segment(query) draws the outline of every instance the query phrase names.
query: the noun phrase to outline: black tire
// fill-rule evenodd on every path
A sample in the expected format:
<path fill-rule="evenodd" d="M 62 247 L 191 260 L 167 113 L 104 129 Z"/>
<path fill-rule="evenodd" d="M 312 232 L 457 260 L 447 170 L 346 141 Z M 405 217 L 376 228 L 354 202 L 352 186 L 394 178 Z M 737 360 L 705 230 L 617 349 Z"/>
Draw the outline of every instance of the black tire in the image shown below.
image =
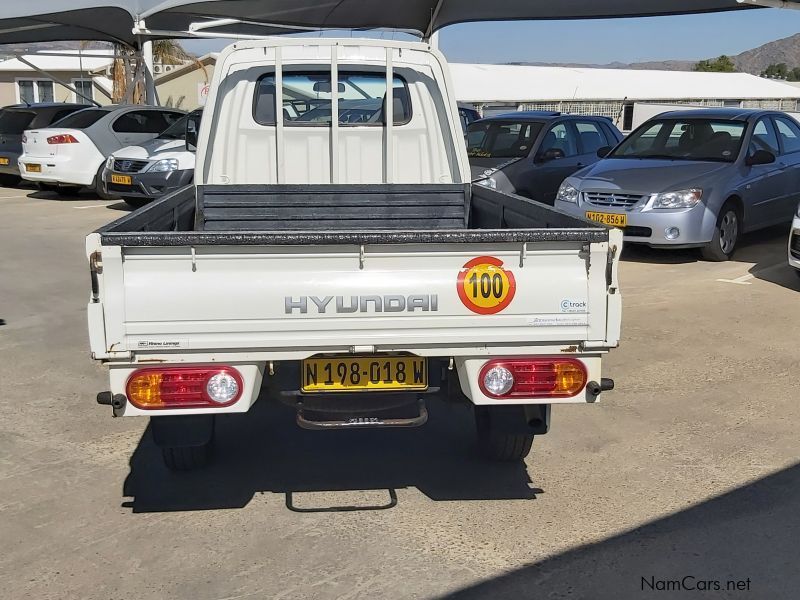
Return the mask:
<path fill-rule="evenodd" d="M 167 468 L 173 471 L 187 471 L 203 467 L 209 464 L 212 456 L 212 443 L 199 446 L 181 447 L 167 447 L 161 448 L 163 461 Z"/>
<path fill-rule="evenodd" d="M 0 186 L 7 187 L 15 187 L 20 184 L 21 180 L 20 176 L 8 174 L 0 174 Z"/>
<path fill-rule="evenodd" d="M 718 217 L 714 230 L 714 234 L 710 243 L 701 248 L 701 255 L 705 260 L 713 262 L 722 262 L 730 260 L 734 252 L 740 236 L 741 228 L 741 216 L 733 202 L 727 202 L 722 208 Z"/>
<path fill-rule="evenodd" d="M 475 407 L 475 418 L 479 445 L 483 454 L 491 460 L 501 462 L 516 462 L 524 460 L 531 451 L 534 435 L 530 434 L 509 433 L 497 431 L 492 428 L 490 412 L 487 407 Z"/>
<path fill-rule="evenodd" d="M 102 174 L 104 169 L 105 162 L 99 168 L 96 175 L 94 185 L 92 191 L 96 194 L 99 199 L 104 200 L 108 200 L 117 199 L 118 196 L 106 192 L 102 178 Z"/>
<path fill-rule="evenodd" d="M 143 206 L 151 201 L 150 199 L 146 198 L 124 197 L 123 196 L 122 200 L 131 207 L 135 209 Z"/>
<path fill-rule="evenodd" d="M 62 197 L 73 197 L 79 194 L 81 188 L 74 186 L 56 186 L 53 190 L 57 194 Z"/>
<path fill-rule="evenodd" d="M 39 191 L 48 192 L 58 192 L 58 186 L 55 184 L 50 184 L 38 181 L 36 185 Z"/>

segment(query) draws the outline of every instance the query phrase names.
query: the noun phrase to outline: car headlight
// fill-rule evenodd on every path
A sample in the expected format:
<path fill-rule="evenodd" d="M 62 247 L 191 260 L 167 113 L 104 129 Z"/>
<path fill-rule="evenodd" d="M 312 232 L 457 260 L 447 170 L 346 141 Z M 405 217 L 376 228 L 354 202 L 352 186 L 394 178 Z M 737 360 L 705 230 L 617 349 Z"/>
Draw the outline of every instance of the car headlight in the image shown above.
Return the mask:
<path fill-rule="evenodd" d="M 106 168 L 110 170 L 113 170 L 114 160 L 115 160 L 113 156 L 109 156 L 106 161 Z"/>
<path fill-rule="evenodd" d="M 686 190 L 656 194 L 653 200 L 652 208 L 658 209 L 692 208 L 701 201 L 703 190 L 694 188 Z"/>
<path fill-rule="evenodd" d="M 149 167 L 146 172 L 168 172 L 178 170 L 178 160 L 173 158 L 174 159 L 163 159 L 158 161 Z"/>
<path fill-rule="evenodd" d="M 475 183 L 487 187 L 491 189 L 497 189 L 497 180 L 492 177 L 488 177 L 479 180 Z"/>
<path fill-rule="evenodd" d="M 577 203 L 578 198 L 580 191 L 572 185 L 565 181 L 561 185 L 557 193 L 556 199 L 565 202 L 573 203 Z"/>

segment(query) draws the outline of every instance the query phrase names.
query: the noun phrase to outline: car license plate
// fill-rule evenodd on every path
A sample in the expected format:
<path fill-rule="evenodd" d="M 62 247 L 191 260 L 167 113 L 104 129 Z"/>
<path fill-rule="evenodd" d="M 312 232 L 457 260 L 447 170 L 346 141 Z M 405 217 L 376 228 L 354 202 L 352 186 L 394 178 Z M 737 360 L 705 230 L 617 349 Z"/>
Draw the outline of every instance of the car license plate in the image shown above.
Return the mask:
<path fill-rule="evenodd" d="M 6 157 L 0 157 L 0 165 L 7 166 L 5 165 L 9 165 L 9 159 Z"/>
<path fill-rule="evenodd" d="M 330 392 L 396 391 L 426 390 L 428 386 L 427 359 L 411 356 L 375 356 L 373 357 L 334 357 L 306 359 L 302 361 L 301 390 L 305 393 Z"/>
<path fill-rule="evenodd" d="M 40 164 L 30 163 L 25 163 L 25 167 L 27 172 L 32 173 L 41 173 L 41 166 Z"/>
<path fill-rule="evenodd" d="M 591 212 L 586 212 L 586 218 L 611 226 L 622 228 L 627 226 L 627 215 L 623 214 L 613 213 Z"/>
<path fill-rule="evenodd" d="M 111 183 L 125 185 L 132 185 L 132 180 L 131 176 L 125 175 L 111 174 Z"/>

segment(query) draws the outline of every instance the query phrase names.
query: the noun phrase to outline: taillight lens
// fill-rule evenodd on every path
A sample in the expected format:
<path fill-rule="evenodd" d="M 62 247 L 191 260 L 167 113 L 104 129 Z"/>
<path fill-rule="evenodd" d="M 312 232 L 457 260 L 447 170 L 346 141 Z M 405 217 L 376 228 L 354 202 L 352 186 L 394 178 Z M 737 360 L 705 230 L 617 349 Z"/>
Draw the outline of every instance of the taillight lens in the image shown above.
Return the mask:
<path fill-rule="evenodd" d="M 482 368 L 479 375 L 479 387 L 486 396 L 497 399 L 555 397 L 574 397 L 584 389 L 587 383 L 587 372 L 583 363 L 577 359 L 559 358 L 520 358 L 489 361 Z"/>
<path fill-rule="evenodd" d="M 231 367 L 223 366 L 199 367 L 148 368 L 137 370 L 129 377 L 126 387 L 128 400 L 136 407 L 145 410 L 180 408 L 222 407 L 231 405 L 240 398 L 243 390 L 243 381 L 239 372 Z"/>
<path fill-rule="evenodd" d="M 73 136 L 69 134 L 61 134 L 59 135 L 51 136 L 47 138 L 47 143 L 53 145 L 60 144 L 64 144 L 79 143 L 79 141 Z"/>

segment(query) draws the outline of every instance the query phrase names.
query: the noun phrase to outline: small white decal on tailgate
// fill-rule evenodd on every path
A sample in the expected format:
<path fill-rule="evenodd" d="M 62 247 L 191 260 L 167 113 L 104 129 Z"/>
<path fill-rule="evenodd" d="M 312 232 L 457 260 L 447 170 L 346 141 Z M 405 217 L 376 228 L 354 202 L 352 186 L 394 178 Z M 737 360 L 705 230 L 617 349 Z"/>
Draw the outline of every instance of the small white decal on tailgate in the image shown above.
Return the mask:
<path fill-rule="evenodd" d="M 530 320 L 529 324 L 535 327 L 552 327 L 575 326 L 588 326 L 588 316 L 551 316 L 549 317 L 537 317 Z"/>
<path fill-rule="evenodd" d="M 188 347 L 188 341 L 184 339 L 170 340 L 140 340 L 136 342 L 136 349 L 163 349 L 184 348 Z"/>

